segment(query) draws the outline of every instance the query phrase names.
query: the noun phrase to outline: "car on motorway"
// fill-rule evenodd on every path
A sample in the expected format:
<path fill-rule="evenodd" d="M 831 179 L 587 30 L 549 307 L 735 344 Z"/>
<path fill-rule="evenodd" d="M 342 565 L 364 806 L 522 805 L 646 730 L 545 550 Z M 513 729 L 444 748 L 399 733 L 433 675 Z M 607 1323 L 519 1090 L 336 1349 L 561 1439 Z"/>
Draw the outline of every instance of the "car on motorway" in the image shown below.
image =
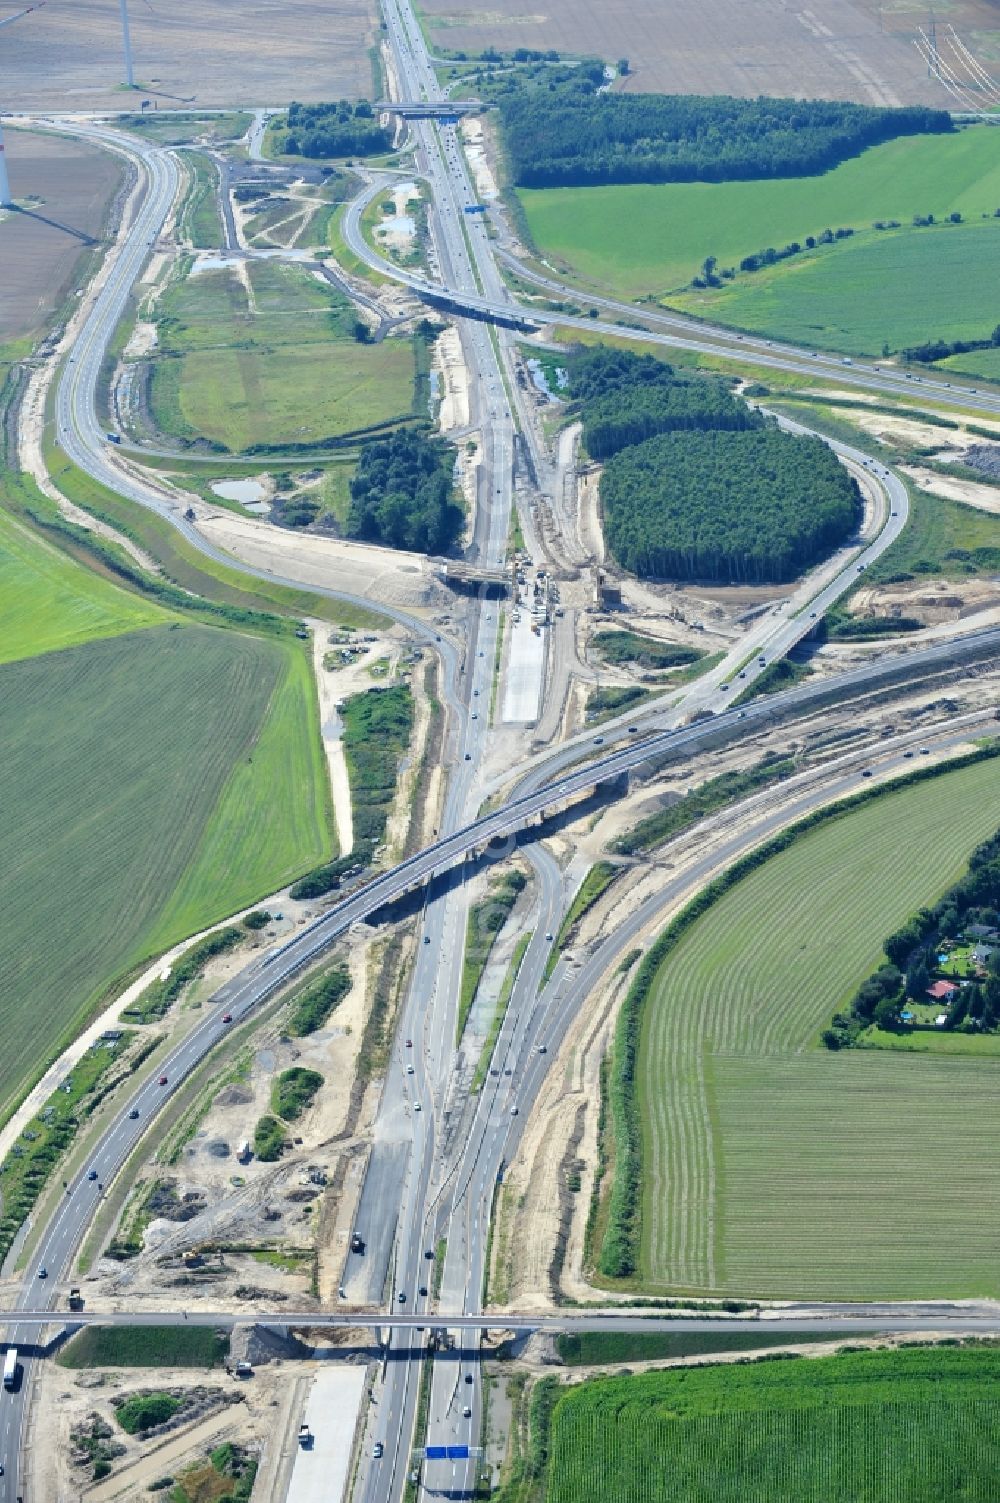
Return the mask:
<path fill-rule="evenodd" d="M 405 1042 L 407 1048 L 413 1048 L 413 1042 L 411 1038 L 407 1038 Z"/>
<path fill-rule="evenodd" d="M 911 759 L 914 755 L 913 749 L 907 749 L 903 754 L 905 759 Z"/>
<path fill-rule="evenodd" d="M 129 1120 L 138 1120 L 140 1114 L 138 1108 L 132 1108 L 129 1113 Z"/>
<path fill-rule="evenodd" d="M 919 750 L 921 755 L 928 755 L 930 751 L 930 747 L 921 747 Z"/>
<path fill-rule="evenodd" d="M 466 1373 L 464 1378 L 465 1383 L 471 1385 L 473 1382 L 473 1377 L 472 1373 Z"/>
<path fill-rule="evenodd" d="M 421 1285 L 418 1290 L 420 1297 L 427 1297 L 428 1293 L 428 1289 L 426 1285 Z"/>
<path fill-rule="evenodd" d="M 539 1054 L 543 1054 L 547 1053 L 547 1045 L 541 1042 L 537 1047 L 537 1051 Z"/>
<path fill-rule="evenodd" d="M 414 1101 L 413 1106 L 414 1112 L 422 1112 L 422 1105 L 420 1101 Z"/>
<path fill-rule="evenodd" d="M 604 741 L 604 737 L 594 737 L 594 745 L 603 745 Z"/>
<path fill-rule="evenodd" d="M 37 1277 L 41 1280 L 47 1279 L 47 1269 L 44 1265 L 39 1267 Z"/>
<path fill-rule="evenodd" d="M 467 1405 L 463 1407 L 463 1416 L 466 1418 L 471 1418 L 472 1411 L 470 1406 Z"/>
<path fill-rule="evenodd" d="M 433 1260 L 435 1255 L 432 1249 L 426 1249 L 424 1254 L 425 1260 Z"/>
<path fill-rule="evenodd" d="M 98 1174 L 96 1169 L 92 1169 L 88 1173 L 87 1178 L 89 1182 L 94 1182 L 98 1179 Z"/>
<path fill-rule="evenodd" d="M 862 770 L 862 776 L 865 778 L 869 778 L 873 776 L 873 772 L 871 768 L 866 768 Z"/>
<path fill-rule="evenodd" d="M 406 1073 L 409 1075 L 414 1075 L 414 1066 L 411 1064 L 409 1064 L 406 1069 Z"/>
<path fill-rule="evenodd" d="M 766 666 L 766 658 L 763 656 L 759 656 L 758 661 L 759 666 Z"/>
<path fill-rule="evenodd" d="M 516 1104 L 511 1107 L 510 1111 L 510 1115 L 514 1116 L 518 1115 L 519 1108 Z"/>
<path fill-rule="evenodd" d="M 400 1304 L 405 1304 L 406 1300 L 406 1294 L 404 1290 L 399 1290 L 397 1295 L 397 1299 Z"/>
<path fill-rule="evenodd" d="M 633 735 L 638 733 L 638 727 L 634 726 L 628 726 L 628 734 Z"/>
<path fill-rule="evenodd" d="M 164 1074 L 159 1077 L 158 1082 L 159 1086 L 165 1086 L 168 1082 L 168 1076 Z"/>
<path fill-rule="evenodd" d="M 224 1013 L 221 1020 L 223 1024 L 228 1024 L 232 1023 L 233 1019 L 231 1013 Z"/>
<path fill-rule="evenodd" d="M 376 1441 L 373 1447 L 372 1456 L 374 1460 L 378 1460 L 382 1459 L 384 1452 L 384 1445 L 382 1441 Z"/>
<path fill-rule="evenodd" d="M 546 932 L 544 937 L 547 942 L 552 942 L 554 937 L 552 932 Z"/>
<path fill-rule="evenodd" d="M 464 761 L 471 761 L 471 755 L 468 751 L 464 755 Z"/>

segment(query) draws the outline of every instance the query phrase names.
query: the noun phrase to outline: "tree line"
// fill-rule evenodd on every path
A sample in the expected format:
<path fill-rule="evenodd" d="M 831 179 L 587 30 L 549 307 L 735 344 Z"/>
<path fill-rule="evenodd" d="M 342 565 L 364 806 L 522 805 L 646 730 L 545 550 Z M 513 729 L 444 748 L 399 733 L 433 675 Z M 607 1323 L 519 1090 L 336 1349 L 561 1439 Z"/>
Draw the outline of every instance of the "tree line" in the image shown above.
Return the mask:
<path fill-rule="evenodd" d="M 620 565 L 641 577 L 695 579 L 717 583 L 760 583 L 788 581 L 840 542 L 856 526 L 861 504 L 856 484 L 822 439 L 792 437 L 749 407 L 716 378 L 683 376 L 653 357 L 602 347 L 570 357 L 569 390 L 583 418 L 585 445 L 592 456 L 606 461 L 600 487 L 607 545 Z"/>
<path fill-rule="evenodd" d="M 1000 829 L 973 851 L 966 872 L 933 907 L 921 907 L 901 928 L 886 938 L 883 948 L 886 960 L 858 989 L 847 1013 L 836 1013 L 822 1040 L 831 1050 L 852 1046 L 870 1024 L 892 1031 L 900 1027 L 906 1001 L 924 1002 L 938 964 L 937 957 L 943 943 L 954 942 L 970 924 L 991 930 L 1000 926 Z M 1000 1024 L 1000 949 L 994 949 L 987 963 L 985 976 L 958 988 L 941 1028 L 945 1031 L 996 1031 Z"/>
<path fill-rule="evenodd" d="M 948 132 L 954 128 L 949 112 L 918 106 L 881 108 L 831 101 L 599 92 L 604 80 L 601 64 L 571 68 L 549 68 L 493 81 L 486 90 L 499 108 L 507 153 L 515 183 L 522 187 L 581 186 L 600 183 L 715 181 L 787 177 L 821 173 L 875 145 L 906 135 Z"/>
<path fill-rule="evenodd" d="M 369 101 L 361 100 L 354 103 L 344 100 L 305 106 L 294 101 L 289 107 L 287 119 L 288 134 L 283 139 L 282 153 L 312 158 L 377 155 L 389 150 L 392 138 L 391 131 L 380 124 Z"/>
<path fill-rule="evenodd" d="M 399 429 L 388 437 L 364 444 L 350 488 L 350 503 L 345 529 L 346 537 L 429 554 L 445 553 L 460 538 L 465 514 L 454 498 L 453 455 L 447 444 L 420 429 Z"/>

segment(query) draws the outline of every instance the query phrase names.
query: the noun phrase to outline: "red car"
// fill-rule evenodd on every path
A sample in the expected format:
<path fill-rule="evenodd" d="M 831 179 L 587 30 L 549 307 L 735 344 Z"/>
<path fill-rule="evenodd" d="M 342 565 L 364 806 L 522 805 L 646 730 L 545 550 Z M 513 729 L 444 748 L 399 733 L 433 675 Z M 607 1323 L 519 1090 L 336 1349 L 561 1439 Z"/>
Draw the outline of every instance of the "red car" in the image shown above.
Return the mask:
<path fill-rule="evenodd" d="M 222 1016 L 222 1023 L 228 1024 L 232 1022 L 232 1015 L 229 1013 L 227 1013 Z"/>
<path fill-rule="evenodd" d="M 158 1083 L 161 1087 L 168 1083 L 168 1077 L 165 1075 L 160 1075 Z"/>

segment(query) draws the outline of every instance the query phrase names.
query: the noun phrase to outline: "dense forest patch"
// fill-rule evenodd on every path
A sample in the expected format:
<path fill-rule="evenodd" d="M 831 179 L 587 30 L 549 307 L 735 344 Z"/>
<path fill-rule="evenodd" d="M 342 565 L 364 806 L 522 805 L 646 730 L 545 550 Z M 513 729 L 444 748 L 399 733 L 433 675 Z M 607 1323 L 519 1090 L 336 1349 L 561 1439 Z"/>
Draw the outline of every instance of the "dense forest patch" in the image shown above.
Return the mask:
<path fill-rule="evenodd" d="M 681 182 L 792 177 L 823 172 L 877 144 L 903 136 L 952 131 L 950 114 L 920 106 L 886 109 L 835 101 L 597 92 L 605 80 L 600 62 L 569 69 L 543 68 L 493 83 L 487 91 L 499 106 L 506 148 L 515 184 L 520 187 L 579 186 L 598 183 Z"/>
<path fill-rule="evenodd" d="M 351 499 L 345 531 L 349 538 L 379 543 L 398 548 L 430 553 L 444 553 L 459 537 L 464 519 L 462 509 L 455 501 L 452 481 L 453 455 L 446 444 L 417 430 L 399 430 L 388 438 L 365 443 L 350 489 Z"/>
<path fill-rule="evenodd" d="M 822 439 L 792 437 L 749 407 L 718 378 L 685 377 L 652 357 L 600 347 L 574 356 L 569 365 L 569 387 L 583 417 L 585 445 L 593 457 L 607 459 L 600 487 L 606 543 L 620 565 L 641 576 L 708 580 L 719 583 L 765 583 L 789 581 L 843 540 L 857 524 L 861 499 L 855 482 Z"/>

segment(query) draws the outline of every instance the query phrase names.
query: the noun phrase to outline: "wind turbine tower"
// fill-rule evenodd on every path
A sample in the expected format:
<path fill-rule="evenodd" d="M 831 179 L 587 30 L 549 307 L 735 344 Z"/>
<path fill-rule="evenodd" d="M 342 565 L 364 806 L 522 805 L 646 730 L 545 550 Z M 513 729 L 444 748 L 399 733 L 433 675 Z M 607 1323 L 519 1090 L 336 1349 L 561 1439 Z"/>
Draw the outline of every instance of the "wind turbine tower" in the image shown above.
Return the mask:
<path fill-rule="evenodd" d="M 13 206 L 6 164 L 2 127 L 0 122 L 0 208 L 8 208 Z M 29 6 L 17 13 L 0 21 L 0 28 L 11 24 L 30 12 L 40 8 L 46 0 L 37 0 L 37 3 Z"/>
<path fill-rule="evenodd" d="M 120 7 L 122 27 L 125 69 L 125 77 L 126 87 L 135 88 L 130 38 L 127 4 L 127 0 L 120 0 Z"/>

